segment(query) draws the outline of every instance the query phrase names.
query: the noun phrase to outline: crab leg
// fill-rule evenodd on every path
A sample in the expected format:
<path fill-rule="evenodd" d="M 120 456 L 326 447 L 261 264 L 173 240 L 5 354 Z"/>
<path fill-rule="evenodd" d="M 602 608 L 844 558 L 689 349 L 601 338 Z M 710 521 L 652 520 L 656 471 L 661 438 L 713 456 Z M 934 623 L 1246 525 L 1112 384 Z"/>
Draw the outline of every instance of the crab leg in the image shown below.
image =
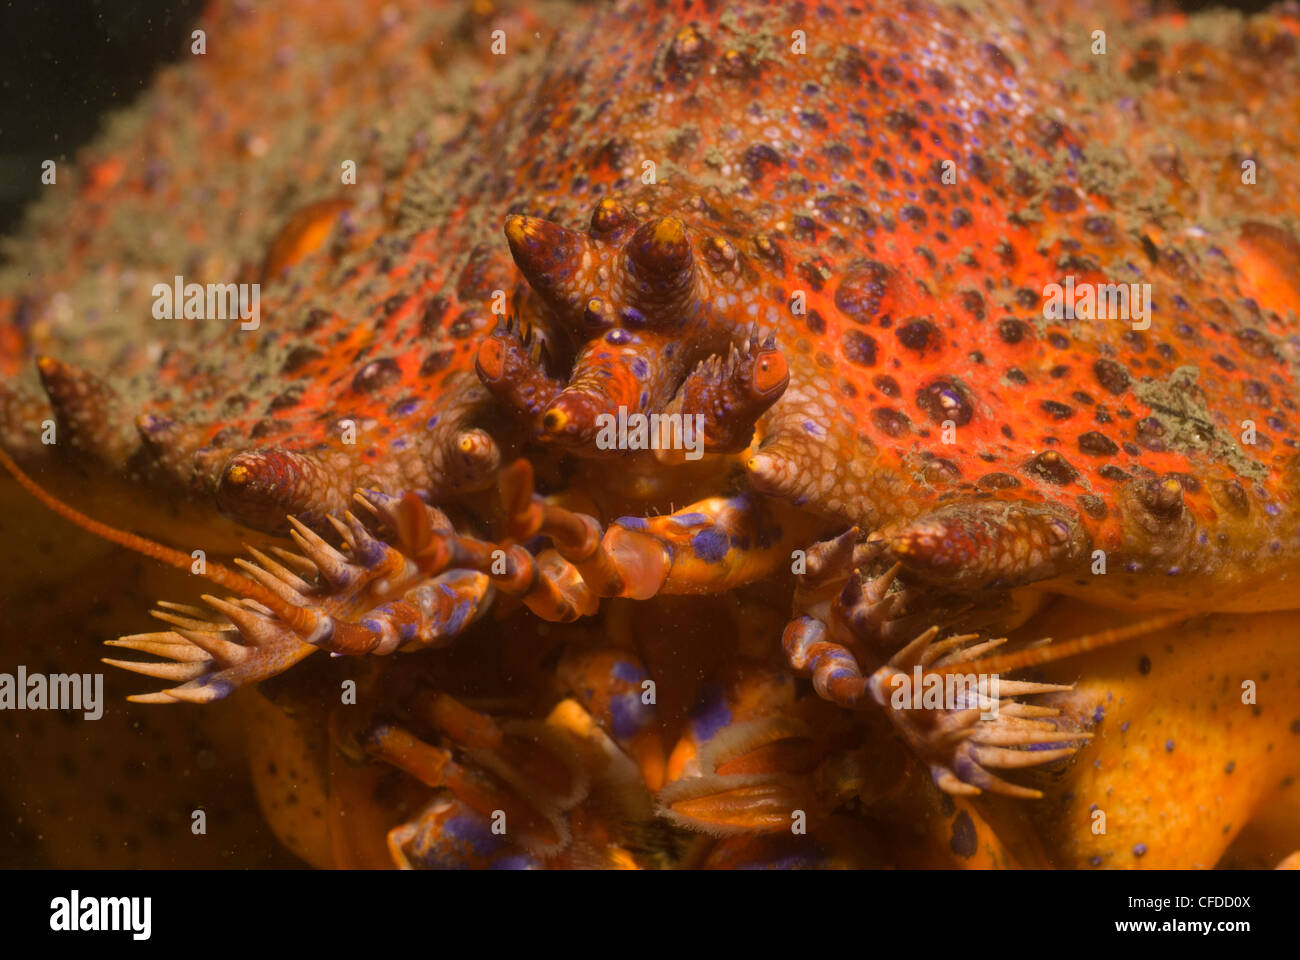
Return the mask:
<path fill-rule="evenodd" d="M 573 567 L 593 596 L 647 599 L 660 593 L 697 594 L 720 592 L 762 577 L 789 563 L 791 552 L 805 529 L 776 506 L 750 493 L 702 500 L 670 515 L 646 518 L 622 517 L 602 532 L 598 521 L 532 497 L 532 470 L 526 461 L 518 461 L 502 473 L 503 501 L 514 511 L 508 527 L 516 537 L 549 536 L 559 556 Z"/>

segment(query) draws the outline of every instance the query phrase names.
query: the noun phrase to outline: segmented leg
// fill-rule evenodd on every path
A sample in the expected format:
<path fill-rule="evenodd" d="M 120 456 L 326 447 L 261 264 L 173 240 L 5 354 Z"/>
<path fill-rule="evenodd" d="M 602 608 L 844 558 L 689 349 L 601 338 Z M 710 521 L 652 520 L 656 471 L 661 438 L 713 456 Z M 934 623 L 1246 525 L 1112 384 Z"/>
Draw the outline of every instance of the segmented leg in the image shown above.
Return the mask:
<path fill-rule="evenodd" d="M 417 697 L 411 709 L 414 724 L 428 728 L 441 745 L 435 746 L 405 726 L 385 722 L 370 727 L 360 740 L 369 755 L 398 767 L 430 787 L 443 791 L 416 819 L 389 832 L 389 852 L 398 866 L 469 865 L 485 859 L 493 867 L 548 866 L 636 867 L 636 862 L 618 836 L 652 816 L 649 799 L 636 767 L 602 731 L 595 719 L 573 700 L 560 701 L 545 720 L 495 720 L 441 693 Z"/>
<path fill-rule="evenodd" d="M 896 584 L 901 563 L 863 582 L 856 565 L 856 530 L 814 547 L 795 602 L 814 612 L 794 618 L 783 635 L 783 648 L 791 668 L 811 678 L 818 695 L 845 708 L 860 709 L 871 703 L 884 707 L 894 726 L 919 759 L 927 764 L 938 787 L 952 794 L 974 794 L 986 790 L 1011 796 L 1038 797 L 1040 792 L 1011 783 L 989 771 L 1037 765 L 1071 755 L 1089 735 L 1057 727 L 1055 711 L 1002 699 L 1063 691 L 1070 687 L 991 678 L 982 688 L 948 676 L 961 664 L 972 674 L 982 672 L 982 659 L 1006 642 L 1004 638 L 979 641 L 977 634 L 958 634 L 939 641 L 940 626 L 932 625 L 886 659 L 881 640 L 898 632 L 899 616 L 915 598 Z M 922 691 L 938 689 L 936 696 L 925 698 Z"/>
<path fill-rule="evenodd" d="M 539 570 L 575 606 L 610 597 L 649 598 L 661 593 L 681 594 L 721 592 L 759 578 L 790 562 L 791 548 L 806 531 L 793 514 L 752 494 L 707 498 L 667 516 L 644 518 L 623 516 L 604 529 L 595 518 L 556 506 L 533 494 L 532 467 L 522 459 L 501 472 L 502 499 L 508 512 L 508 531 L 518 541 L 541 535 L 551 540 L 560 561 L 551 571 Z M 555 573 L 562 570 L 571 576 L 568 586 Z M 512 590 L 496 577 L 492 578 L 506 593 Z M 530 603 L 539 616 L 547 613 Z"/>
<path fill-rule="evenodd" d="M 487 577 L 472 570 L 452 569 L 428 575 L 413 558 L 422 526 L 451 528 L 444 514 L 417 501 L 399 515 L 400 501 L 373 492 L 356 499 L 392 527 L 394 545 L 375 537 L 352 512 L 330 520 L 342 538 L 343 550 L 336 549 L 294 517 L 288 519 L 300 554 L 273 547 L 279 560 L 250 547 L 255 562 L 235 560 L 246 576 L 286 607 L 309 614 L 307 630 L 257 600 L 246 597 L 221 598 L 205 594 L 206 608 L 164 603 L 152 615 L 176 628 L 171 631 L 127 636 L 109 644 L 159 656 L 170 662 L 105 659 L 109 664 L 149 676 L 185 682 L 168 690 L 131 697 L 137 702 L 208 702 L 225 696 L 238 686 L 278 675 L 319 648 L 338 654 L 388 654 L 398 650 L 446 644 L 482 613 L 492 599 Z M 418 509 L 422 519 L 417 523 L 412 514 Z"/>

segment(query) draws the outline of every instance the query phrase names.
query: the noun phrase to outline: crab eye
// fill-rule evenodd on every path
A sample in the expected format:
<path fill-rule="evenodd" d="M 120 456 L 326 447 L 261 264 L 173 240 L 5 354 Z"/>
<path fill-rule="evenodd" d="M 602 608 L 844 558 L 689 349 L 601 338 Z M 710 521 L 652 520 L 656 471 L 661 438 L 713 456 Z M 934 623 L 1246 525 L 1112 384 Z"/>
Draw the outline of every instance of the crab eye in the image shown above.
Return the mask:
<path fill-rule="evenodd" d="M 752 382 L 754 390 L 760 395 L 765 395 L 783 387 L 788 380 L 789 372 L 785 357 L 778 351 L 763 352 L 757 359 L 752 373 Z"/>
<path fill-rule="evenodd" d="M 489 337 L 480 344 L 476 359 L 479 373 L 488 380 L 494 382 L 500 380 L 504 371 L 504 351 L 501 341 L 495 337 Z"/>

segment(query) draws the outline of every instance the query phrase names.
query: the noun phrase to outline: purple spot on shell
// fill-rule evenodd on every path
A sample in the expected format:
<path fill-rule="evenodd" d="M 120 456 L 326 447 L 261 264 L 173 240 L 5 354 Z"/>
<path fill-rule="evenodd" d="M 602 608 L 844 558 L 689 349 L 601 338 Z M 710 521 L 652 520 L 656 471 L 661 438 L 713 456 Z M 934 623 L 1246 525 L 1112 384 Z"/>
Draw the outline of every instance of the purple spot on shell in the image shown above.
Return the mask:
<path fill-rule="evenodd" d="M 826 433 L 824 429 L 819 425 L 809 420 L 804 420 L 802 424 L 803 429 L 808 433 L 813 436 L 821 438 L 825 437 Z"/>
<path fill-rule="evenodd" d="M 707 563 L 717 563 L 725 557 L 729 548 L 729 541 L 724 532 L 711 528 L 697 533 L 691 540 L 691 547 L 697 558 Z"/>
<path fill-rule="evenodd" d="M 1129 721 L 1126 721 L 1121 724 L 1121 732 L 1127 732 L 1129 725 Z"/>
<path fill-rule="evenodd" d="M 432 429 L 436 426 L 439 421 L 440 417 L 439 415 L 435 415 L 430 417 L 426 424 L 426 429 Z"/>
<path fill-rule="evenodd" d="M 1165 742 L 1165 748 L 1167 752 L 1172 752 L 1175 748 L 1175 742 L 1171 739 Z"/>
<path fill-rule="evenodd" d="M 631 340 L 629 332 L 621 328 L 616 328 L 607 332 L 605 336 L 606 342 L 615 345 L 625 344 Z"/>
<path fill-rule="evenodd" d="M 1140 843 L 1133 846 L 1133 852 L 1134 856 L 1141 857 L 1145 855 L 1147 851 L 1147 845 Z"/>
<path fill-rule="evenodd" d="M 639 379 L 643 379 L 647 376 L 649 369 L 648 365 L 644 359 L 638 357 L 632 361 L 631 366 L 632 373 Z"/>

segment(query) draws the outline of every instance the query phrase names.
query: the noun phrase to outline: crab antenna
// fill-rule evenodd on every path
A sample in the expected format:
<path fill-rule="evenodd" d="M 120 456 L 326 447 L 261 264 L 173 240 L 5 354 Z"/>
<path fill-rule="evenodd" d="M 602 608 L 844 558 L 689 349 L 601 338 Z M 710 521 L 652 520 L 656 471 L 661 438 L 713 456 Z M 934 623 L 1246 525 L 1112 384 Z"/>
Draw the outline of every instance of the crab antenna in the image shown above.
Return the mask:
<path fill-rule="evenodd" d="M 1187 620 L 1197 615 L 1196 612 L 1174 611 L 1149 618 L 1127 626 L 1100 631 L 1048 646 L 1039 646 L 1015 652 L 994 655 L 977 661 L 981 672 L 997 673 L 1042 665 L 1146 635 Z M 939 667 L 927 668 L 927 673 L 944 674 L 970 671 L 971 664 L 958 662 Z"/>
<path fill-rule="evenodd" d="M 193 572 L 193 557 L 138 535 L 117 529 L 87 516 L 49 493 L 28 476 L 4 450 L 0 448 L 0 463 L 22 487 L 51 510 L 76 525 L 103 539 L 187 572 Z M 204 564 L 205 571 L 200 575 L 221 586 L 266 606 L 298 633 L 308 633 L 315 623 L 306 609 L 290 604 L 255 581 L 215 562 Z"/>

